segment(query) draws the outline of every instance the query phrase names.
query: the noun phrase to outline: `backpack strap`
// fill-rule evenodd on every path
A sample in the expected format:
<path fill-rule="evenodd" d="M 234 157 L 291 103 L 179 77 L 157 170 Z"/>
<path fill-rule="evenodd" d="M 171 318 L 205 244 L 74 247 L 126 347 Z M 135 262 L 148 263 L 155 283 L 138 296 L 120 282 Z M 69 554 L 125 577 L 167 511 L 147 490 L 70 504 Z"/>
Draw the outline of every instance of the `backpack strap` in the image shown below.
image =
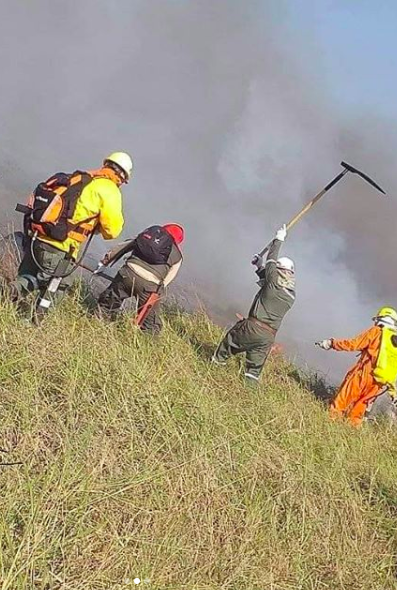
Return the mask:
<path fill-rule="evenodd" d="M 70 228 L 68 233 L 68 237 L 82 243 L 91 235 L 95 228 L 91 222 L 99 217 L 99 213 L 73 224 L 68 217 L 68 224 Z M 66 190 L 82 181 L 84 185 L 80 194 L 79 199 L 82 192 L 97 176 L 90 172 L 86 172 L 76 171 L 73 175 L 68 186 L 64 188 Z M 64 187 L 61 187 L 57 190 L 60 190 Z M 84 176 L 86 181 L 84 183 Z M 89 179 L 86 179 L 88 175 Z"/>
<path fill-rule="evenodd" d="M 80 242 L 84 242 L 95 229 L 92 224 L 92 221 L 99 218 L 99 212 L 98 214 L 85 219 L 77 223 L 73 224 L 69 221 L 71 228 L 68 237 Z M 74 183 L 81 181 L 84 174 L 91 176 L 91 181 L 97 178 L 105 178 L 113 182 L 118 185 L 119 181 L 118 177 L 112 169 L 105 167 L 99 169 L 86 172 L 77 171 L 75 174 L 77 179 Z M 84 187 L 88 186 L 88 182 Z M 71 182 L 69 186 L 73 185 Z"/>
<path fill-rule="evenodd" d="M 100 215 L 96 215 L 74 224 L 69 223 L 71 227 L 70 231 L 68 233 L 68 237 L 75 240 L 79 242 L 83 242 L 91 235 L 95 228 L 95 226 L 93 227 L 91 222 L 98 218 Z"/>

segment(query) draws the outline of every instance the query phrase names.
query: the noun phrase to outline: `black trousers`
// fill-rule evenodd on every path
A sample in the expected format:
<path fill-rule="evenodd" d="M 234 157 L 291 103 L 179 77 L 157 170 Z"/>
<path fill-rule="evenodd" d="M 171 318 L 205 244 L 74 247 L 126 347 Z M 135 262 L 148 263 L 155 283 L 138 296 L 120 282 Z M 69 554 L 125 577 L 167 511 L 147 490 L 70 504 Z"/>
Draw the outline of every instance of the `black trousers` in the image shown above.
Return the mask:
<path fill-rule="evenodd" d="M 52 276 L 58 265 L 65 257 L 66 253 L 47 243 L 37 240 L 34 245 L 34 254 L 37 261 L 43 269 L 48 270 L 48 274 L 43 272 L 36 264 L 32 256 L 30 246 L 26 249 L 18 270 L 17 279 L 10 285 L 19 298 L 23 298 L 33 291 L 45 289 L 50 281 Z M 63 278 L 54 297 L 55 302 L 61 301 L 67 291 L 74 282 L 74 277 L 72 273 Z M 71 260 L 67 271 L 72 270 L 74 264 Z"/>
<path fill-rule="evenodd" d="M 98 302 L 100 307 L 113 315 L 119 313 L 125 300 L 132 297 L 136 297 L 138 310 L 144 305 L 153 292 L 158 292 L 158 286 L 153 283 L 142 278 L 137 275 L 125 264 L 120 270 L 109 286 L 99 297 Z M 159 316 L 160 308 L 160 303 L 158 300 L 152 308 L 141 326 L 141 330 L 155 334 L 159 333 L 162 328 L 162 323 Z"/>

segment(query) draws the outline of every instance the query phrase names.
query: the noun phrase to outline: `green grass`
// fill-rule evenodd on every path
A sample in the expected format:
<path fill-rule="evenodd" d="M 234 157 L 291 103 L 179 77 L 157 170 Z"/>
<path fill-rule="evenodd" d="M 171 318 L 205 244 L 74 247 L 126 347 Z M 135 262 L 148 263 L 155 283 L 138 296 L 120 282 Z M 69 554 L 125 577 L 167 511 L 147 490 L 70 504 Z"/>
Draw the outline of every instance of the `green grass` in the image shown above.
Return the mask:
<path fill-rule="evenodd" d="M 2 462 L 23 461 L 21 466 L 0 466 L 0 571 L 1 589 L 119 590 L 134 587 L 133 578 L 141 578 L 140 588 L 185 590 L 322 590 L 390 590 L 397 587 L 397 432 L 385 424 L 354 429 L 330 421 L 325 407 L 291 377 L 294 368 L 281 359 L 270 360 L 258 391 L 247 389 L 241 381 L 237 358 L 225 368 L 210 367 L 207 357 L 221 333 L 204 315 L 170 314 L 158 339 L 143 336 L 126 319 L 112 324 L 87 316 L 77 299 L 70 298 L 37 328 L 26 324 L 7 301 L 1 301 L 0 326 L 1 357 L 0 362 L 0 447 L 10 452 L 0 454 Z"/>

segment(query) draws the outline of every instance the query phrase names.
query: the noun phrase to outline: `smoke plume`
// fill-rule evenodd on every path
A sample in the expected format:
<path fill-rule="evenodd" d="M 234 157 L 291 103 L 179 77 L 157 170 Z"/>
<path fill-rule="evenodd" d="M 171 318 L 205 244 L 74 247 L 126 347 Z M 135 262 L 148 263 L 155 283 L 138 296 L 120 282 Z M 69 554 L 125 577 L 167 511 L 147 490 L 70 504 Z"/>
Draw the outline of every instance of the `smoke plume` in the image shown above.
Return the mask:
<path fill-rule="evenodd" d="M 13 205 L 41 180 L 56 171 L 96 167 L 108 152 L 125 149 L 134 155 L 137 174 L 124 191 L 126 220 L 125 238 L 151 223 L 177 221 L 186 226 L 185 264 L 181 280 L 195 286 L 215 315 L 227 322 L 234 322 L 234 311 L 245 312 L 257 288 L 250 259 L 299 208 L 339 172 L 342 159 L 373 175 L 393 195 L 395 184 L 392 166 L 397 137 L 389 122 L 366 112 L 342 112 L 322 83 L 321 57 L 308 50 L 303 37 L 286 35 L 282 16 L 289 3 L 281 1 L 187 0 L 1 0 L 0 41 L 3 83 L 0 98 L 0 189 L 3 202 L 4 222 L 12 218 Z M 313 342 L 323 337 L 353 335 L 368 325 L 375 309 L 384 304 L 396 304 L 393 255 L 397 245 L 394 230 L 395 202 L 382 197 L 358 178 L 348 175 L 290 234 L 282 252 L 296 259 L 298 302 L 285 321 L 279 336 L 294 354 L 339 376 L 347 360 L 314 350 Z M 98 242 L 96 247 L 103 253 L 105 246 Z"/>

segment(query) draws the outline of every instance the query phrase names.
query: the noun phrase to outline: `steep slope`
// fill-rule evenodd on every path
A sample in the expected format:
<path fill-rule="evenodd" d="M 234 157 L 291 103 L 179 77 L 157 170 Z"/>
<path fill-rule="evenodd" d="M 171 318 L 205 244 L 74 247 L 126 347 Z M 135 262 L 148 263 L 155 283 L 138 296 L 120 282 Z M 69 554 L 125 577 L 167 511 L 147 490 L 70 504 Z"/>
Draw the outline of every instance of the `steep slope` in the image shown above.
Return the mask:
<path fill-rule="evenodd" d="M 348 589 L 391 589 L 396 587 L 396 552 L 397 468 L 394 455 L 397 444 L 397 434 L 385 425 L 366 427 L 359 431 L 329 421 L 325 407 L 293 379 L 294 368 L 281 359 L 270 362 L 259 390 L 246 389 L 238 375 L 238 360 L 232 361 L 227 369 L 210 367 L 207 354 L 219 337 L 219 330 L 203 315 L 169 314 L 163 335 L 155 340 L 138 333 L 126 320 L 110 324 L 88 316 L 77 294 L 36 328 L 26 324 L 6 301 L 1 302 L 0 325 L 1 449 L 2 462 L 22 461 L 22 466 L 1 466 L 0 575 L 3 590 L 41 589 L 99 590 L 135 587 L 133 579 L 140 578 L 140 587 L 155 589 L 237 590 Z"/>

